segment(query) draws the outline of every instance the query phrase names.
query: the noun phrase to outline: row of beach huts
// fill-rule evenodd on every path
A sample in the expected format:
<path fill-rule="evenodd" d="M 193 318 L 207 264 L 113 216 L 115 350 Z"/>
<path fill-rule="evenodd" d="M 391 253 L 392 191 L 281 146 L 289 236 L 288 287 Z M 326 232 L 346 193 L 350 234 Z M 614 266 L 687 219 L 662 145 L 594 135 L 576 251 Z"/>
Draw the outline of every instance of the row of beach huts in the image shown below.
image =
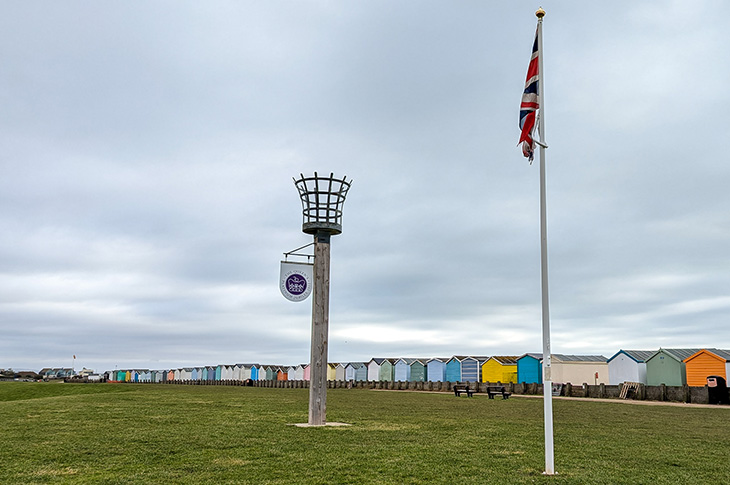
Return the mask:
<path fill-rule="evenodd" d="M 708 376 L 719 376 L 726 380 L 730 374 L 730 350 L 713 349 L 660 349 L 655 351 L 635 350 L 621 350 L 608 359 L 601 355 L 575 355 L 553 354 L 551 361 L 553 382 L 591 385 L 606 384 L 615 385 L 627 382 L 634 382 L 652 386 L 704 386 Z M 373 358 L 366 362 L 328 363 L 328 381 L 466 382 L 542 383 L 542 353 L 527 353 L 520 356 L 453 356 L 449 358 Z M 101 377 L 110 382 L 150 382 L 155 383 L 197 381 L 309 381 L 309 365 L 284 366 L 283 365 L 240 364 L 192 367 L 165 370 L 131 369 L 108 371 Z"/>

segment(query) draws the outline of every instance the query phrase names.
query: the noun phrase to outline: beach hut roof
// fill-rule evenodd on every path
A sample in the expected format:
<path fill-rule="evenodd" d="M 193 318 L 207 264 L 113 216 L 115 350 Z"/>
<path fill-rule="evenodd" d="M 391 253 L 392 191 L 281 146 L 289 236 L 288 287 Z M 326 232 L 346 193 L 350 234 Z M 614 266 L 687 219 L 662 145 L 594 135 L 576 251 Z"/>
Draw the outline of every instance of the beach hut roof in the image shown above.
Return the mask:
<path fill-rule="evenodd" d="M 543 357 L 543 353 L 526 353 L 520 356 L 519 356 L 517 360 L 519 360 L 526 357 L 530 357 L 537 360 L 541 361 Z"/>
<path fill-rule="evenodd" d="M 556 354 L 552 354 L 552 358 L 560 362 L 607 362 L 607 358 L 602 355 L 574 355 Z"/>
<path fill-rule="evenodd" d="M 518 357 L 520 356 L 492 356 L 490 359 L 494 360 L 503 365 L 516 365 Z"/>
<path fill-rule="evenodd" d="M 690 357 L 703 349 L 696 348 L 692 349 L 688 348 L 673 348 L 671 349 L 661 348 L 652 354 L 651 358 L 660 353 L 664 353 L 668 355 L 678 361 L 681 362 Z"/>
<path fill-rule="evenodd" d="M 381 366 L 386 362 L 387 362 L 392 365 L 396 365 L 394 364 L 400 359 L 394 358 L 381 358 L 377 359 L 370 359 L 372 360 L 368 363 L 375 361 L 376 364 Z"/>
<path fill-rule="evenodd" d="M 489 356 L 472 356 L 470 355 L 466 356 L 458 355 L 454 355 L 456 356 L 452 356 L 449 360 L 448 358 L 447 361 L 450 360 L 455 359 L 461 362 L 462 362 L 467 359 L 473 359 L 479 361 L 485 361 L 489 359 Z"/>
<path fill-rule="evenodd" d="M 726 362 L 730 361 L 730 350 L 722 349 L 707 349 L 708 351 L 713 353 L 726 360 Z"/>
<path fill-rule="evenodd" d="M 719 349 L 711 348 L 703 349 L 696 352 L 689 357 L 684 359 L 685 362 L 689 360 L 704 351 L 713 354 L 721 359 L 725 359 L 725 362 L 730 362 L 730 350 Z"/>
<path fill-rule="evenodd" d="M 610 358 L 609 357 L 608 362 L 610 362 L 614 359 L 620 354 L 624 354 L 633 360 L 638 363 L 643 363 L 656 353 L 656 351 L 638 350 L 625 350 L 620 350 Z"/>

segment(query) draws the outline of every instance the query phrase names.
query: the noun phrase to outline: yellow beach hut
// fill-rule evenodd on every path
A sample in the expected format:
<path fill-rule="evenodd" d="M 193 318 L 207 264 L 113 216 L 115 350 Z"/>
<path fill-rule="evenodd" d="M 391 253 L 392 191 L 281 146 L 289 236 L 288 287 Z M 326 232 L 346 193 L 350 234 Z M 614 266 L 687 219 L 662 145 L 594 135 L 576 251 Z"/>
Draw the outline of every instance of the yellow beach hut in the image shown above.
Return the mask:
<path fill-rule="evenodd" d="M 328 363 L 327 374 L 327 379 L 328 381 L 332 381 L 336 380 L 336 372 L 337 366 L 340 364 L 336 363 Z"/>
<path fill-rule="evenodd" d="M 517 360 L 520 356 L 492 356 L 487 361 L 482 364 L 482 382 L 490 382 L 513 383 L 517 383 Z"/>

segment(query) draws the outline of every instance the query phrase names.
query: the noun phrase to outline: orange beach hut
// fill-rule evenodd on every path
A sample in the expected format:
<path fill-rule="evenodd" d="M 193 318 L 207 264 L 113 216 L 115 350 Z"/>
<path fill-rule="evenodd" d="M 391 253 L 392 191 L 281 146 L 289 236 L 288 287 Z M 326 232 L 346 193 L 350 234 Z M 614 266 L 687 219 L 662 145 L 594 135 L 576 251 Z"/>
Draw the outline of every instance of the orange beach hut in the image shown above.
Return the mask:
<path fill-rule="evenodd" d="M 730 350 L 712 349 L 702 349 L 687 358 L 683 361 L 686 365 L 687 385 L 692 386 L 704 386 L 707 382 L 706 380 L 708 376 L 721 376 L 727 381 L 730 368 Z"/>

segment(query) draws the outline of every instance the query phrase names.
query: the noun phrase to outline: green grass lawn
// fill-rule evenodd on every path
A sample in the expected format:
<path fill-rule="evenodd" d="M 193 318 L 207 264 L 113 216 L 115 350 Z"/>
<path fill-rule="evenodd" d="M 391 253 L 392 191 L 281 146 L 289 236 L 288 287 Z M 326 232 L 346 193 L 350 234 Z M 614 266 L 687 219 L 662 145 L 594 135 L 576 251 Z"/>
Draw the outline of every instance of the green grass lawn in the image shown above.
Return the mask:
<path fill-rule="evenodd" d="M 180 483 L 323 484 L 588 483 L 730 483 L 730 409 L 627 405 L 622 403 L 554 400 L 556 477 L 543 477 L 544 460 L 541 399 L 519 398 L 489 400 L 484 396 L 455 398 L 452 394 L 336 389 L 328 390 L 328 420 L 352 423 L 350 427 L 300 428 L 288 425 L 307 421 L 308 389 L 296 389 L 155 385 L 30 383 L 0 382 L 0 483 Z"/>

